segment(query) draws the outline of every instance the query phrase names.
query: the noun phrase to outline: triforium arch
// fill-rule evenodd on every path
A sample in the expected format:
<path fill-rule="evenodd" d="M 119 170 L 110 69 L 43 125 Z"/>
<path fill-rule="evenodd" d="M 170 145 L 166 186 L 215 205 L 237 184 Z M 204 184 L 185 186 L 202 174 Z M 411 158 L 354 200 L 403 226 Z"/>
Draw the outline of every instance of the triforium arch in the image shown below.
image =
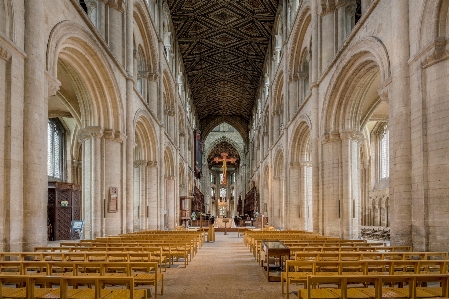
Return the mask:
<path fill-rule="evenodd" d="M 327 207 L 321 216 L 323 220 L 323 233 L 348 238 L 356 238 L 360 236 L 362 192 L 360 170 L 361 166 L 360 145 L 364 138 L 363 133 L 364 128 L 376 111 L 380 111 L 388 117 L 388 104 L 379 97 L 379 87 L 386 84 L 390 74 L 388 55 L 381 41 L 373 37 L 368 37 L 359 41 L 349 48 L 346 55 L 342 58 L 335 71 L 326 94 L 323 110 L 322 128 L 323 136 L 322 152 L 326 153 L 323 157 L 322 171 L 326 174 L 320 187 L 323 191 L 322 197 L 323 205 Z M 341 169 L 339 173 L 332 165 L 338 165 Z"/>
<path fill-rule="evenodd" d="M 156 200 L 157 196 L 157 162 L 158 158 L 156 154 L 157 152 L 157 139 L 154 131 L 154 126 L 151 122 L 149 113 L 144 110 L 138 110 L 134 119 L 135 136 L 134 159 L 134 172 L 133 176 L 134 186 L 134 230 L 136 231 L 151 228 L 157 228 L 158 219 L 158 204 Z"/>
<path fill-rule="evenodd" d="M 278 148 L 275 152 L 273 162 L 273 171 L 271 201 L 271 213 L 269 214 L 272 220 L 271 221 L 272 225 L 277 228 L 284 229 L 285 227 L 285 193 L 284 186 L 285 182 L 284 169 L 284 153 L 282 148 Z"/>
<path fill-rule="evenodd" d="M 171 76 L 166 69 L 163 74 L 163 103 L 164 123 L 169 137 L 174 141 L 175 133 L 175 95 L 174 90 L 175 90 Z"/>
<path fill-rule="evenodd" d="M 178 205 L 176 200 L 175 173 L 175 163 L 174 158 L 173 151 L 170 146 L 166 146 L 164 150 L 164 189 L 165 193 L 164 196 L 165 200 L 164 207 L 164 228 L 173 229 L 176 223 L 176 219 L 177 209 Z"/>
<path fill-rule="evenodd" d="M 449 11 L 449 0 L 437 0 L 435 1 L 425 1 L 423 5 L 422 15 L 420 21 L 420 26 L 417 27 L 419 31 L 419 43 L 418 45 L 419 49 L 423 49 L 430 44 L 434 42 L 444 42 L 445 45 L 445 41 L 449 35 L 449 28 L 447 24 L 448 20 L 447 15 Z"/>
<path fill-rule="evenodd" d="M 290 156 L 289 179 L 288 210 L 287 208 L 290 228 L 313 231 L 313 222 L 315 211 L 312 200 L 312 160 L 311 124 L 310 119 L 306 116 L 302 116 L 299 123 L 293 132 L 293 136 L 291 144 Z"/>
<path fill-rule="evenodd" d="M 155 73 L 157 70 L 157 65 L 158 57 L 156 48 L 156 44 L 157 38 L 151 29 L 152 26 L 147 22 L 151 17 L 147 14 L 147 10 L 142 7 L 140 3 L 136 1 L 134 4 L 134 9 L 133 16 L 135 24 L 140 32 L 141 36 L 143 40 L 143 47 L 147 50 L 146 55 L 147 59 L 146 61 L 149 73 Z"/>
<path fill-rule="evenodd" d="M 284 73 L 280 72 L 275 82 L 274 89 L 273 88 L 274 98 L 272 114 L 272 123 L 273 121 L 272 128 L 272 132 L 273 144 L 278 139 L 282 132 L 285 120 L 284 117 Z"/>
<path fill-rule="evenodd" d="M 310 55 L 311 41 L 311 10 L 309 1 L 301 1 L 300 10 L 293 26 L 293 39 L 290 48 L 292 54 L 288 62 L 288 71 L 287 76 L 288 80 L 289 100 L 288 104 L 290 116 L 291 118 L 305 99 L 309 93 L 310 69 L 309 64 L 311 59 Z"/>

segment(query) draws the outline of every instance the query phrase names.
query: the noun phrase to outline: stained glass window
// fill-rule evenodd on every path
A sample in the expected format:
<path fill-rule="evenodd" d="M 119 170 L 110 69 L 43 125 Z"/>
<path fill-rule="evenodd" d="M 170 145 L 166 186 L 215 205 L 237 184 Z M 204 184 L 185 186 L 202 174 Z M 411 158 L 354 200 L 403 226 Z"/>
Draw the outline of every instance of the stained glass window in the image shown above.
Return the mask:
<path fill-rule="evenodd" d="M 47 170 L 48 176 L 59 179 L 62 179 L 63 151 L 64 130 L 61 124 L 57 119 L 49 119 L 48 122 L 47 140 L 48 144 L 47 159 Z"/>
<path fill-rule="evenodd" d="M 220 197 L 222 198 L 226 198 L 226 188 L 220 188 Z"/>

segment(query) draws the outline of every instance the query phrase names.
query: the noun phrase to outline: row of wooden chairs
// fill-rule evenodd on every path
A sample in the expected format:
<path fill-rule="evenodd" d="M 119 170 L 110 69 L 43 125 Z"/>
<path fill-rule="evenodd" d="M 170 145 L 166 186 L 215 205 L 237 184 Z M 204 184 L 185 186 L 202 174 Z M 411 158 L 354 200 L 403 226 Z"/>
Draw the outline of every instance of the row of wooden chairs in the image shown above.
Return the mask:
<path fill-rule="evenodd" d="M 383 276 L 373 275 L 366 275 L 362 276 L 356 275 L 326 276 L 316 276 L 312 275 L 307 277 L 306 288 L 298 288 L 298 298 L 303 299 L 307 299 L 328 298 L 332 299 L 363 298 L 373 298 L 377 299 L 386 298 L 448 298 L 448 288 L 449 276 L 446 274 L 438 274 L 420 275 L 409 274 L 405 275 L 387 275 Z M 338 285 L 338 288 L 314 288 L 312 286 L 325 283 Z M 362 287 L 349 287 L 352 285 L 362 285 Z M 374 287 L 366 287 L 371 285 Z"/>
<path fill-rule="evenodd" d="M 1 298 L 22 298 L 26 299 L 45 298 L 72 298 L 95 299 L 104 298 L 143 299 L 147 299 L 147 289 L 134 289 L 135 281 L 133 277 L 107 277 L 89 276 L 79 277 L 69 276 L 65 277 L 22 275 L 20 276 L 0 275 L 0 292 Z M 115 285 L 125 286 L 125 289 L 110 288 L 110 286 L 117 286 Z M 77 287 L 80 285 L 86 285 L 89 287 Z M 58 287 L 46 287 L 50 285 Z"/>
<path fill-rule="evenodd" d="M 380 260 L 358 261 L 308 261 L 286 260 L 285 272 L 282 272 L 281 279 L 281 291 L 284 295 L 284 281 L 286 285 L 287 298 L 289 298 L 289 287 L 291 283 L 305 283 L 308 276 L 313 275 L 328 276 L 351 275 L 393 275 L 416 274 L 449 274 L 449 261 L 445 260 Z"/>
<path fill-rule="evenodd" d="M 102 276 L 129 277 L 134 277 L 134 283 L 137 285 L 144 285 L 153 286 L 157 297 L 158 284 L 161 283 L 161 294 L 163 294 L 164 288 L 164 275 L 158 271 L 158 264 L 155 262 L 84 262 L 74 261 L 70 262 L 56 261 L 49 262 L 45 261 L 5 261 L 0 263 L 0 275 L 17 275 L 21 276 L 25 275 L 54 276 Z"/>

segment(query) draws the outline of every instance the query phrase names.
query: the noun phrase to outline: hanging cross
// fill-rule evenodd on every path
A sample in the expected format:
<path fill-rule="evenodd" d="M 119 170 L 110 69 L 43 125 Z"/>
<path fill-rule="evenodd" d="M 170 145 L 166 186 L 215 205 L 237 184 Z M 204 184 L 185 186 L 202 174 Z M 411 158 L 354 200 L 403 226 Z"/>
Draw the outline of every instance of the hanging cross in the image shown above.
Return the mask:
<path fill-rule="evenodd" d="M 219 162 L 223 161 L 223 167 L 222 165 L 223 173 L 223 179 L 222 184 L 227 184 L 226 174 L 227 168 L 227 162 L 233 163 L 237 162 L 235 158 L 227 158 L 228 154 L 226 153 L 221 153 L 222 158 L 220 159 L 219 157 L 215 157 L 214 160 L 215 163 L 219 163 Z"/>

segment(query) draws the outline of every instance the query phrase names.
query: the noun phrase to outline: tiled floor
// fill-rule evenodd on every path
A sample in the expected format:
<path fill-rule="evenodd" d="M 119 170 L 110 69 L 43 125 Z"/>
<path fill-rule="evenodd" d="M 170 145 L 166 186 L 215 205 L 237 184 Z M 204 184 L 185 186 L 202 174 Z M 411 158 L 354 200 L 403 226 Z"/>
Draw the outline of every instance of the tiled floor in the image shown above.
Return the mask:
<path fill-rule="evenodd" d="M 234 298 L 257 299 L 279 299 L 284 297 L 281 294 L 281 286 L 280 282 L 268 282 L 262 267 L 260 267 L 248 249 L 243 243 L 243 239 L 237 237 L 236 231 L 224 236 L 222 232 L 217 232 L 215 243 L 205 243 L 198 253 L 189 264 L 187 268 L 183 268 L 183 262 L 174 263 L 180 266 L 174 268 L 168 269 L 164 275 L 165 287 L 165 294 L 160 298 L 181 299 L 223 298 L 230 299 Z M 297 297 L 292 294 L 291 298 Z"/>

